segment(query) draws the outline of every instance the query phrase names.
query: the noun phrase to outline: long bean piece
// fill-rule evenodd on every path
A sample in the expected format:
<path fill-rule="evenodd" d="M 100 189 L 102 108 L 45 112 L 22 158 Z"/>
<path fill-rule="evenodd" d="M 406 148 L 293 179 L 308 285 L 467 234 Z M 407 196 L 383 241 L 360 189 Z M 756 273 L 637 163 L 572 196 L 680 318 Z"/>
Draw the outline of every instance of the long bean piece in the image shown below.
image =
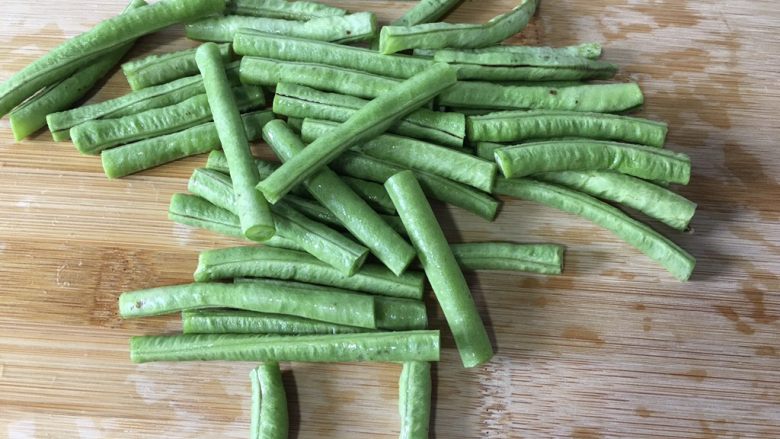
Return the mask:
<path fill-rule="evenodd" d="M 485 328 L 463 275 L 429 204 L 413 173 L 409 171 L 404 171 L 388 179 L 385 185 L 409 234 L 412 242 L 418 252 L 418 256 L 452 332 L 464 366 L 468 368 L 477 366 L 490 360 L 493 355 L 493 350 Z"/>
<path fill-rule="evenodd" d="M 543 172 L 566 171 L 598 171 L 611 170 L 649 180 L 659 180 L 673 183 L 688 184 L 690 176 L 690 158 L 684 154 L 648 146 L 593 140 L 565 140 L 530 143 L 496 149 L 494 155 L 504 176 L 508 178 L 517 178 Z"/>
<path fill-rule="evenodd" d="M 347 11 L 343 9 L 315 2 L 305 1 L 271 0 L 229 0 L 227 4 L 226 12 L 230 14 L 249 16 L 276 18 L 304 21 L 319 17 L 342 16 L 346 15 Z"/>
<path fill-rule="evenodd" d="M 393 26 L 412 26 L 425 23 L 436 22 L 454 8 L 461 0 L 422 0 L 410 9 L 402 16 L 390 23 Z"/>
<path fill-rule="evenodd" d="M 373 331 L 370 329 L 341 325 L 293 316 L 263 313 L 242 310 L 222 309 L 203 309 L 199 310 L 187 310 L 182 312 L 182 331 L 186 334 L 206 334 L 229 333 L 294 335 L 355 333 Z"/>
<path fill-rule="evenodd" d="M 393 297 L 421 299 L 423 294 L 424 278 L 420 272 L 408 271 L 398 277 L 384 267 L 372 264 L 365 264 L 351 276 L 346 276 L 336 269 L 308 254 L 298 251 L 277 248 L 252 246 L 208 250 L 200 254 L 197 268 L 194 274 L 194 280 L 199 282 L 244 277 L 272 278 L 311 283 Z"/>
<path fill-rule="evenodd" d="M 462 80 L 503 82 L 512 81 L 534 82 L 547 81 L 575 81 L 593 79 L 609 79 L 615 76 L 617 69 L 615 65 L 603 62 L 587 60 L 593 64 L 580 67 L 556 67 L 534 66 L 501 66 L 466 64 L 450 64 L 457 72 L 458 78 Z"/>
<path fill-rule="evenodd" d="M 373 100 L 354 113 L 351 117 L 336 129 L 309 144 L 304 151 L 296 155 L 286 162 L 270 176 L 259 183 L 257 187 L 271 202 L 275 203 L 292 188 L 332 161 L 348 148 L 382 133 L 395 122 L 426 103 L 438 94 L 456 82 L 454 71 L 445 64 L 437 64 L 401 83 L 397 87 Z"/>
<path fill-rule="evenodd" d="M 311 362 L 352 362 L 361 361 L 384 362 L 423 361 L 438 361 L 440 352 L 439 331 L 431 330 L 388 332 L 357 334 L 282 336 L 234 334 L 208 334 L 165 336 L 143 336 L 130 338 L 130 357 L 133 362 L 138 363 L 157 361 L 212 361 L 216 360 L 239 361 L 288 361 Z"/>
<path fill-rule="evenodd" d="M 482 242 L 474 243 L 451 244 L 450 247 L 461 269 L 470 271 L 479 270 L 498 270 L 528 272 L 547 274 L 558 274 L 562 273 L 563 263 L 564 247 L 556 244 L 517 244 L 502 242 Z"/>
<path fill-rule="evenodd" d="M 413 26 L 384 26 L 380 33 L 379 52 L 389 54 L 408 49 L 420 48 L 427 49 L 452 48 L 477 48 L 489 46 L 500 42 L 522 31 L 528 23 L 535 12 L 539 2 L 538 0 L 522 0 L 512 11 L 495 17 L 483 24 L 465 24 L 435 23 L 421 24 Z"/>
<path fill-rule="evenodd" d="M 412 362 L 404 362 L 399 381 L 399 413 L 401 420 L 401 426 L 400 439 L 427 439 L 429 435 L 429 429 L 431 409 L 431 397 L 432 387 L 430 367 L 430 363 L 426 362 L 416 361 Z"/>
<path fill-rule="evenodd" d="M 137 90 L 169 82 L 181 78 L 199 74 L 195 58 L 196 48 L 161 54 L 155 54 L 139 59 L 135 59 L 122 64 L 121 68 L 132 90 Z M 229 62 L 232 57 L 230 43 L 219 44 L 220 55 L 224 63 Z"/>
<path fill-rule="evenodd" d="M 103 21 L 91 29 L 67 41 L 24 68 L 0 84 L 0 117 L 41 89 L 66 78 L 76 71 L 100 57 L 137 38 L 176 23 L 191 21 L 209 15 L 222 12 L 225 7 L 224 0 L 164 0 L 145 7 L 135 9 Z"/>
<path fill-rule="evenodd" d="M 630 217 L 615 207 L 580 192 L 531 179 L 507 179 L 499 178 L 496 185 L 495 193 L 515 197 L 544 204 L 585 218 L 613 233 L 659 263 L 677 278 L 684 281 L 690 277 L 695 265 L 695 258 L 668 239 L 646 225 Z"/>
<path fill-rule="evenodd" d="M 440 51 L 444 53 L 438 57 L 441 61 L 445 59 L 458 62 L 471 62 L 481 63 L 486 56 L 490 56 L 490 60 L 494 63 L 510 64 L 515 63 L 520 59 L 526 59 L 530 58 L 543 61 L 547 59 L 561 56 L 578 57 L 589 59 L 599 59 L 602 53 L 602 47 L 600 43 L 590 42 L 576 45 L 559 47 L 540 47 L 521 45 L 499 45 L 476 49 L 443 49 L 439 50 L 419 49 L 414 49 L 414 55 L 435 58 Z M 506 57 L 500 61 L 499 57 Z"/>
<path fill-rule="evenodd" d="M 286 393 L 282 382 L 281 371 L 277 362 L 265 362 L 250 372 L 250 379 L 252 390 L 250 439 L 288 439 L 289 424 Z"/>

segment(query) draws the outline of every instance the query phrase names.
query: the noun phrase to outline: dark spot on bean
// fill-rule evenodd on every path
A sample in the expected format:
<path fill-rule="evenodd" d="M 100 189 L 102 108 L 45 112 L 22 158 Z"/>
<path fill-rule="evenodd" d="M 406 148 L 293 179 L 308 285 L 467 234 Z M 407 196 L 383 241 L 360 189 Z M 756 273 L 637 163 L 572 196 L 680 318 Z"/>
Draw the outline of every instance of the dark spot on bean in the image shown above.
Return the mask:
<path fill-rule="evenodd" d="M 346 30 L 346 34 L 349 35 L 351 35 L 351 30 Z"/>
<path fill-rule="evenodd" d="M 144 303 L 142 303 L 144 302 L 139 300 L 135 303 L 135 307 L 138 309 L 142 308 Z"/>
<path fill-rule="evenodd" d="M 557 95 L 557 90 L 553 89 L 550 89 L 549 92 L 550 95 Z"/>

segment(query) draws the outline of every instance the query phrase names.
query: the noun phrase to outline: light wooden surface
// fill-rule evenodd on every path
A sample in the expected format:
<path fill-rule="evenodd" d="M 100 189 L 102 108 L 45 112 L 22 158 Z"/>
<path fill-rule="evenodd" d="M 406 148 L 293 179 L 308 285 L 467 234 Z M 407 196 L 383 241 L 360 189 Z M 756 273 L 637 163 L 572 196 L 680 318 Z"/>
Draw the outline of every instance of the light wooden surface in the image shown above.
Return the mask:
<path fill-rule="evenodd" d="M 474 295 L 495 339 L 498 354 L 489 365 L 472 371 L 460 368 L 450 335 L 444 335 L 442 361 L 437 368 L 434 432 L 436 438 L 614 437 L 723 438 L 780 438 L 780 278 L 780 210 L 778 100 L 780 15 L 773 1 L 676 1 L 546 0 L 523 38 L 528 42 L 556 45 L 594 40 L 604 42 L 606 59 L 622 64 L 622 77 L 640 81 L 648 99 L 642 115 L 670 122 L 669 148 L 691 155 L 694 165 L 692 183 L 680 191 L 700 204 L 692 234 L 673 233 L 653 223 L 699 259 L 691 282 L 679 283 L 643 255 L 585 221 L 530 203 L 510 200 L 492 225 L 458 209 L 436 208 L 452 241 L 505 240 L 560 243 L 568 246 L 565 275 L 553 277 L 485 272 L 469 276 Z M 198 251 L 237 243 L 168 222 L 165 210 L 171 193 L 185 190 L 187 175 L 205 159 L 201 156 L 118 181 L 106 181 L 97 158 L 80 156 L 69 143 L 52 143 L 48 133 L 14 144 L 6 119 L 0 120 L 0 438 L 243 438 L 248 435 L 250 363 L 130 364 L 126 340 L 133 334 L 173 333 L 180 328 L 176 317 L 121 322 L 116 313 L 116 297 L 124 290 L 190 281 Z M 397 437 L 397 364 L 285 364 L 293 427 L 299 438 Z M 125 0 L 4 0 L 0 23 L 0 80 L 62 41 L 122 9 Z M 513 6 L 512 0 L 466 1 L 449 20 L 481 21 Z M 176 28 L 142 39 L 133 56 L 193 46 Z M 384 21 L 400 15 L 411 2 L 356 1 L 329 3 L 376 11 Z M 118 73 L 92 99 L 101 100 L 129 90 Z M 433 326 L 441 326 L 441 313 L 431 306 Z"/>

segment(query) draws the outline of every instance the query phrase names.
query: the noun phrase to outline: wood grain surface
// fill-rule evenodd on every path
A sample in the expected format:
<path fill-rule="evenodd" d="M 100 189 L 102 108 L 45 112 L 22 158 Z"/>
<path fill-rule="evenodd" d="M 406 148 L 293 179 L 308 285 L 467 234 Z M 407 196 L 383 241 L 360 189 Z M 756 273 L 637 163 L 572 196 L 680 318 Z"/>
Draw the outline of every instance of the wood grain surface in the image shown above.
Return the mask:
<path fill-rule="evenodd" d="M 521 242 L 558 242 L 567 246 L 565 275 L 555 277 L 485 272 L 467 276 L 499 353 L 489 365 L 473 370 L 461 369 L 450 334 L 444 332 L 442 361 L 436 368 L 434 438 L 780 438 L 780 209 L 778 99 L 780 14 L 774 1 L 720 0 L 544 0 L 537 17 L 517 41 L 557 45 L 595 40 L 605 43 L 605 58 L 622 66 L 620 77 L 639 81 L 647 96 L 641 115 L 670 122 L 669 148 L 691 155 L 694 165 L 691 184 L 679 191 L 700 204 L 690 235 L 651 224 L 695 255 L 699 263 L 690 283 L 680 283 L 634 249 L 584 220 L 527 202 L 508 199 L 497 221 L 490 224 L 464 211 L 437 205 L 437 213 L 451 241 L 510 240 Z M 0 438 L 245 438 L 249 432 L 249 363 L 130 364 L 127 340 L 133 334 L 174 333 L 181 327 L 177 316 L 121 322 L 115 308 L 120 291 L 190 281 L 199 251 L 239 243 L 168 222 L 165 211 L 171 194 L 185 190 L 188 174 L 206 159 L 199 156 L 115 182 L 105 179 L 98 158 L 79 155 L 70 143 L 53 143 L 48 132 L 15 144 L 6 119 L 0 120 Z M 396 411 L 399 366 L 391 364 L 284 364 L 293 428 L 297 438 L 396 438 L 399 421 Z M 0 80 L 7 77 L 54 46 L 124 8 L 125 0 L 4 0 L 0 22 Z M 483 21 L 514 6 L 510 0 L 465 1 L 448 21 Z M 176 27 L 142 39 L 131 55 L 136 56 L 193 46 Z M 384 22 L 401 15 L 411 1 L 327 1 L 327 3 L 376 12 Z M 129 91 L 122 76 L 116 72 L 90 100 L 99 101 Z M 432 325 L 442 327 L 441 312 L 431 303 Z"/>

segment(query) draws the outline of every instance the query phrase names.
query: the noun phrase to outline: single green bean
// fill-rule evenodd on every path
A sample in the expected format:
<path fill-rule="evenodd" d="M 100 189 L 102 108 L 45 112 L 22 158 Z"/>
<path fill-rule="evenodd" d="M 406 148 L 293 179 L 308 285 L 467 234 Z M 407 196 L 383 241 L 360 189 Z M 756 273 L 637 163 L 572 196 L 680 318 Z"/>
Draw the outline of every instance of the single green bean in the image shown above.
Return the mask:
<path fill-rule="evenodd" d="M 401 420 L 401 426 L 400 439 L 427 439 L 429 435 L 429 429 L 431 409 L 432 382 L 429 362 L 413 361 L 415 362 L 404 362 L 399 381 L 399 413 Z"/>
<path fill-rule="evenodd" d="M 390 23 L 393 26 L 412 26 L 425 23 L 436 22 L 454 8 L 461 0 L 421 0 L 415 6 L 410 9 L 402 16 Z"/>
<path fill-rule="evenodd" d="M 175 0 L 164 0 L 145 7 L 135 9 L 103 21 L 91 29 L 67 41 L 24 68 L 0 84 L 0 117 L 44 87 L 54 84 L 66 78 L 79 69 L 93 62 L 100 57 L 112 52 L 141 36 L 151 33 L 173 24 L 193 20 L 223 11 L 225 7 L 224 0 L 197 0 L 193 1 Z"/>
<path fill-rule="evenodd" d="M 224 152 L 220 150 L 210 152 L 205 168 L 212 169 L 221 172 L 225 174 L 229 174 L 228 164 Z M 256 158 L 254 159 L 260 179 L 263 179 L 270 175 L 274 170 L 278 168 L 279 163 Z M 290 192 L 302 196 L 307 196 L 308 194 L 306 190 L 303 186 L 297 186 Z M 261 131 L 262 126 L 258 127 Z"/>
<path fill-rule="evenodd" d="M 108 178 L 119 178 L 189 156 L 206 153 L 222 147 L 213 121 L 209 122 L 182 131 L 141 141 L 102 151 L 101 158 L 104 171 Z M 273 119 L 273 113 L 269 111 L 260 111 L 241 115 L 247 139 L 253 141 L 260 138 L 262 126 Z"/>
<path fill-rule="evenodd" d="M 249 372 L 252 391 L 251 422 L 250 431 L 250 439 L 288 439 L 289 421 L 287 407 L 287 399 L 281 376 L 281 371 L 277 362 L 266 362 Z"/>
<path fill-rule="evenodd" d="M 284 199 L 285 202 L 303 214 L 315 220 L 326 224 L 333 227 L 344 228 L 343 223 L 331 212 L 317 201 L 292 194 L 288 194 Z M 398 216 L 380 214 L 380 217 L 392 228 L 400 234 L 405 235 L 406 231 Z M 358 179 L 352 179 L 365 183 L 378 184 Z M 352 178 L 349 177 L 340 177 L 346 182 Z M 385 191 L 383 185 L 381 190 Z"/>
<path fill-rule="evenodd" d="M 130 343 L 130 358 L 135 363 L 157 361 L 210 361 L 217 360 L 242 361 L 344 362 L 366 361 L 381 362 L 424 361 L 438 361 L 440 352 L 439 331 L 424 330 L 420 331 L 387 332 L 356 334 L 282 336 L 237 334 L 211 334 L 132 337 Z"/>
<path fill-rule="evenodd" d="M 366 180 L 349 177 L 340 177 L 343 182 L 359 196 L 363 199 L 373 208 L 378 212 L 382 212 L 388 214 L 395 214 L 395 208 L 384 187 L 380 184 Z"/>
<path fill-rule="evenodd" d="M 528 23 L 536 10 L 539 0 L 522 0 L 512 11 L 495 17 L 483 24 L 466 24 L 434 23 L 420 24 L 413 26 L 386 26 L 381 29 L 380 36 L 379 51 L 384 54 L 389 54 L 408 49 L 422 48 L 427 49 L 452 48 L 477 48 L 489 46 L 500 42 L 522 31 Z"/>
<path fill-rule="evenodd" d="M 137 90 L 156 85 L 167 83 L 177 79 L 199 74 L 195 58 L 196 48 L 161 54 L 155 54 L 139 59 L 135 59 L 122 64 L 121 68 L 132 90 Z M 230 62 L 232 55 L 229 43 L 219 44 L 219 51 L 223 62 Z"/>
<path fill-rule="evenodd" d="M 513 111 L 497 112 L 481 116 L 472 116 L 467 119 L 467 137 L 472 142 L 521 142 L 533 139 L 576 137 L 625 142 L 660 147 L 664 145 L 668 128 L 666 123 L 631 117 L 608 114 L 564 111 L 536 110 L 534 111 Z"/>
<path fill-rule="evenodd" d="M 602 53 L 602 47 L 600 43 L 592 42 L 577 45 L 560 47 L 539 47 L 520 45 L 501 45 L 475 49 L 443 49 L 439 50 L 419 49 L 414 49 L 414 55 L 435 58 L 439 52 L 445 53 L 438 56 L 456 60 L 452 57 L 458 57 L 457 62 L 465 62 L 460 60 L 480 59 L 487 55 L 496 56 L 504 56 L 510 61 L 519 57 L 530 57 L 537 60 L 543 60 L 547 57 L 551 58 L 559 56 L 579 57 L 589 59 L 599 59 Z M 507 64 L 506 61 L 501 64 Z"/>
<path fill-rule="evenodd" d="M 659 263 L 677 278 L 684 281 L 690 277 L 695 265 L 695 258 L 668 239 L 646 225 L 630 217 L 618 209 L 593 197 L 567 188 L 530 179 L 507 179 L 499 178 L 496 185 L 495 193 L 515 197 L 544 204 L 585 218 L 610 231 L 646 255 Z"/>
<path fill-rule="evenodd" d="M 258 184 L 257 188 L 272 202 L 276 202 L 292 188 L 332 161 L 348 148 L 382 133 L 395 122 L 426 103 L 456 82 L 454 71 L 445 64 L 436 64 L 425 71 L 399 84 L 393 89 L 371 101 L 358 110 L 336 129 L 312 142 L 304 150 L 286 162 L 270 176 Z"/>
<path fill-rule="evenodd" d="M 200 254 L 197 267 L 193 279 L 199 282 L 244 277 L 266 277 L 312 283 L 394 297 L 417 299 L 422 299 L 424 278 L 419 272 L 408 271 L 398 277 L 385 268 L 378 265 L 365 264 L 353 275 L 348 277 L 329 265 L 303 252 L 278 248 L 246 246 L 205 251 Z"/>
<path fill-rule="evenodd" d="M 463 51 L 450 49 L 437 50 L 433 57 L 434 61 L 455 64 L 490 66 L 513 67 L 540 67 L 571 68 L 591 70 L 601 70 L 608 69 L 617 70 L 617 66 L 606 62 L 594 60 L 577 55 L 573 55 L 550 48 L 527 48 L 533 50 L 509 52 L 505 51 L 501 52 L 482 50 Z"/>
<path fill-rule="evenodd" d="M 563 265 L 564 246 L 554 244 L 517 244 L 501 242 L 482 242 L 476 243 L 451 244 L 450 247 L 460 267 L 465 270 L 500 270 L 529 272 L 545 274 L 561 274 Z"/>
<path fill-rule="evenodd" d="M 491 81 L 495 82 L 506 81 L 566 81 L 596 79 L 610 79 L 614 77 L 618 69 L 616 65 L 598 61 L 586 60 L 594 64 L 581 68 L 570 67 L 510 66 L 500 66 L 465 64 L 450 64 L 457 72 L 458 78 L 462 80 L 485 81 Z"/>
<path fill-rule="evenodd" d="M 300 317 L 276 314 L 260 313 L 251 311 L 222 309 L 203 309 L 201 310 L 187 310 L 182 312 L 182 330 L 184 334 L 207 333 L 230 333 L 294 335 L 354 333 L 373 331 L 368 329 L 323 322 Z"/>
<path fill-rule="evenodd" d="M 691 166 L 689 157 L 684 154 L 648 146 L 593 140 L 565 140 L 530 143 L 496 149 L 493 155 L 506 178 L 517 178 L 542 172 L 569 171 L 598 171 L 611 170 L 649 180 L 661 180 L 673 183 L 685 184 L 689 183 Z"/>
<path fill-rule="evenodd" d="M 376 34 L 376 18 L 374 14 L 369 12 L 363 12 L 342 16 L 334 16 L 315 18 L 304 22 L 271 18 L 231 15 L 206 19 L 185 25 L 185 35 L 192 39 L 204 41 L 231 42 L 239 29 L 249 29 L 288 36 L 343 43 L 361 41 L 374 38 Z"/>
<path fill-rule="evenodd" d="M 415 247 L 422 265 L 452 332 L 464 366 L 468 368 L 477 366 L 490 360 L 493 355 L 493 350 L 485 328 L 463 275 L 429 204 L 413 173 L 405 170 L 388 179 L 385 185 L 391 197 Z"/>
<path fill-rule="evenodd" d="M 226 11 L 229 14 L 275 18 L 304 21 L 316 18 L 335 16 L 343 16 L 347 14 L 347 10 L 315 2 L 305 1 L 269 0 L 228 0 Z"/>

